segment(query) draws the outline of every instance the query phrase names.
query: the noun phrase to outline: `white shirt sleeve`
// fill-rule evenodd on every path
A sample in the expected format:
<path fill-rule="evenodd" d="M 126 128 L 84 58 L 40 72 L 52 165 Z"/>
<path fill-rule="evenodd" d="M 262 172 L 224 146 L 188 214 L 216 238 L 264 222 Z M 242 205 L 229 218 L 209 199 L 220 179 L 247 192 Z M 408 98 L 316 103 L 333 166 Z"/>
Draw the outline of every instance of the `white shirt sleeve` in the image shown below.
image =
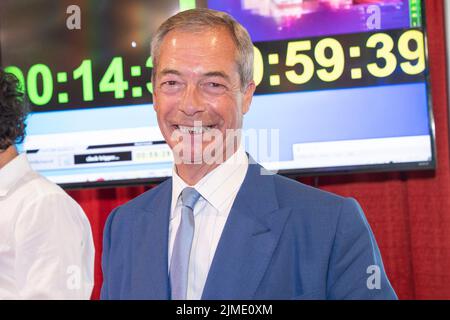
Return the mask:
<path fill-rule="evenodd" d="M 20 215 L 16 221 L 14 238 L 16 243 L 15 276 L 20 299 L 89 299 L 93 288 L 94 260 L 94 247 L 90 225 L 82 209 L 75 201 L 65 194 L 56 192 L 42 195 L 30 203 L 25 205 Z"/>

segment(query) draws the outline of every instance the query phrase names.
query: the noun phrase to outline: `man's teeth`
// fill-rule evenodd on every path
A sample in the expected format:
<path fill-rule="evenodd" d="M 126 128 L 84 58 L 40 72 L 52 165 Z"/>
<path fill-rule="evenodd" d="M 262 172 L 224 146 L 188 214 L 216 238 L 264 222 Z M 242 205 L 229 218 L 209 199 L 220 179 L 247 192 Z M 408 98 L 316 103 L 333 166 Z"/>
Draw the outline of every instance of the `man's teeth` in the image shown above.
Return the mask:
<path fill-rule="evenodd" d="M 182 125 L 178 126 L 178 128 L 182 133 L 197 134 L 201 134 L 210 130 L 214 127 L 212 126 L 205 126 L 197 127 L 181 126 Z"/>

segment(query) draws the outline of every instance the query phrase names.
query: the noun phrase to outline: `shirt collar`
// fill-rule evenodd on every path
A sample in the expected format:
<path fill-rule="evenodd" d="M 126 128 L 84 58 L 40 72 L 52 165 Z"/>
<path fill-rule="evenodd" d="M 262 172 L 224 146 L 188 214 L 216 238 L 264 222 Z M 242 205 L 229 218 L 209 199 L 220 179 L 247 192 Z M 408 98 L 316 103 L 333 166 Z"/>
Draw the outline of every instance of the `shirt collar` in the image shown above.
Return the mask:
<path fill-rule="evenodd" d="M 32 171 L 31 167 L 27 159 L 25 154 L 20 154 L 8 163 L 2 168 L 0 170 L 0 197 L 5 197 L 8 193 L 21 178 L 29 172 Z"/>
<path fill-rule="evenodd" d="M 219 213 L 223 211 L 228 199 L 239 189 L 246 174 L 248 166 L 248 158 L 242 145 L 242 143 L 235 153 L 205 176 L 193 186 L 201 195 L 204 199 L 210 203 Z M 180 194 L 184 188 L 189 186 L 180 176 L 179 178 L 174 165 L 172 176 L 172 196 L 171 219 Z"/>

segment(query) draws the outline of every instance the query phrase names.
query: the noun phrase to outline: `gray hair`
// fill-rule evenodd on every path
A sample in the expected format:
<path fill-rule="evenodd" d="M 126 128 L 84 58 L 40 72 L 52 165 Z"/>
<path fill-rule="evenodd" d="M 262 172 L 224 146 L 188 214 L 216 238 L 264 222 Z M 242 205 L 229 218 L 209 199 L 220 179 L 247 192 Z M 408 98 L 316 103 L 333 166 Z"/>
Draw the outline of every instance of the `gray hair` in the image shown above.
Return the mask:
<path fill-rule="evenodd" d="M 161 24 L 152 40 L 151 47 L 151 54 L 153 61 L 153 66 L 152 77 L 155 78 L 157 63 L 159 56 L 161 43 L 166 35 L 171 31 L 176 29 L 186 31 L 201 31 L 207 28 L 212 28 L 225 27 L 229 32 L 236 46 L 237 54 L 237 64 L 241 82 L 241 88 L 245 89 L 248 84 L 253 80 L 253 71 L 254 51 L 251 39 L 247 31 L 243 26 L 227 13 L 205 8 L 199 8 L 183 11 L 171 17 Z"/>

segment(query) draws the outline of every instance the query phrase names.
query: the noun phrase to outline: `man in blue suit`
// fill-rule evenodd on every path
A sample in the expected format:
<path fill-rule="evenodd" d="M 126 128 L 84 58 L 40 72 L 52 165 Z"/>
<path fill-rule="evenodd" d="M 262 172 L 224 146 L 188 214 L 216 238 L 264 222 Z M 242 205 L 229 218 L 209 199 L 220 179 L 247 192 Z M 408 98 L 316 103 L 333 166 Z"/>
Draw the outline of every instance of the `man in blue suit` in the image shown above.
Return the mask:
<path fill-rule="evenodd" d="M 334 195 L 268 172 L 246 154 L 241 144 L 242 117 L 249 109 L 255 88 L 253 80 L 253 46 L 246 30 L 227 14 L 207 9 L 196 9 L 182 12 L 170 18 L 160 26 L 152 42 L 154 101 L 159 126 L 174 155 L 173 177 L 133 200 L 115 209 L 109 217 L 105 227 L 102 263 L 104 278 L 101 299 L 396 299 L 395 294 L 385 273 L 377 244 L 361 209 L 355 200 Z"/>

